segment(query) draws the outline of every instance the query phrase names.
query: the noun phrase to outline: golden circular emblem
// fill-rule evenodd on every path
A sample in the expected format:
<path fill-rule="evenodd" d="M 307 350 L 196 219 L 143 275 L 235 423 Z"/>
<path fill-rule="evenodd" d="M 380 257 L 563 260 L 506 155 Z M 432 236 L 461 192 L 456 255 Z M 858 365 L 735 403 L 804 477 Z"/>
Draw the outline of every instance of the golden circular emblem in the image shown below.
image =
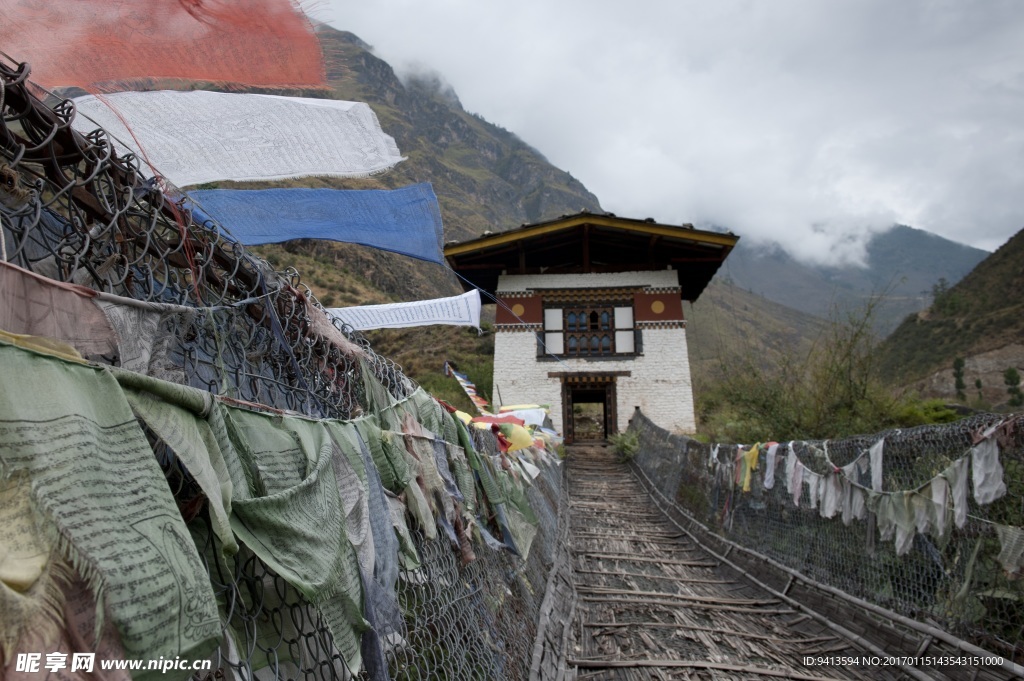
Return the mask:
<path fill-rule="evenodd" d="M 512 311 L 513 315 L 518 317 L 523 315 L 525 311 L 525 307 L 521 304 L 513 304 Z"/>
<path fill-rule="evenodd" d="M 660 314 L 665 311 L 665 306 L 664 301 L 656 300 L 651 303 L 651 310 L 656 314 Z"/>

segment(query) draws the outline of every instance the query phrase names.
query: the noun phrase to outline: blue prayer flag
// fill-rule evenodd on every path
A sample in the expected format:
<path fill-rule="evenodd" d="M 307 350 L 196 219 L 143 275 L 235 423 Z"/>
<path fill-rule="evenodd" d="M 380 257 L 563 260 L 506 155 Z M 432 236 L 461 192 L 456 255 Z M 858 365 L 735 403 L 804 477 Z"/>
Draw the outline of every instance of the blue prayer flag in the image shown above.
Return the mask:
<path fill-rule="evenodd" d="M 193 211 L 197 221 L 204 222 L 211 218 L 217 221 L 226 235 L 246 246 L 274 243 L 306 238 L 331 240 L 362 245 L 388 251 L 443 265 L 443 230 L 438 201 L 429 183 L 421 183 L 394 190 L 348 190 L 297 188 L 254 190 L 217 189 L 190 191 L 187 196 L 199 205 Z"/>

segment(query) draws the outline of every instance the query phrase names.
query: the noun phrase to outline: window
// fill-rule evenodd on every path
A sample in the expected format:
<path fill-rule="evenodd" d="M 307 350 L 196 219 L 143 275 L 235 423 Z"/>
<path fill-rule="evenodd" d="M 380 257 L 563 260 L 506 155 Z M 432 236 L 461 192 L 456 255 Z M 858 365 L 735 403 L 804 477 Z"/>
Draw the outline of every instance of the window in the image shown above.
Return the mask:
<path fill-rule="evenodd" d="M 634 327 L 632 307 L 595 304 L 568 308 L 549 308 L 544 310 L 544 333 L 538 337 L 538 356 L 549 355 L 589 358 L 611 357 L 638 354 L 639 342 L 635 335 L 639 333 Z"/>
<path fill-rule="evenodd" d="M 566 346 L 566 354 L 576 356 L 598 356 L 614 354 L 615 350 L 611 335 L 612 330 L 613 308 L 609 307 L 564 308 L 564 334 Z"/>

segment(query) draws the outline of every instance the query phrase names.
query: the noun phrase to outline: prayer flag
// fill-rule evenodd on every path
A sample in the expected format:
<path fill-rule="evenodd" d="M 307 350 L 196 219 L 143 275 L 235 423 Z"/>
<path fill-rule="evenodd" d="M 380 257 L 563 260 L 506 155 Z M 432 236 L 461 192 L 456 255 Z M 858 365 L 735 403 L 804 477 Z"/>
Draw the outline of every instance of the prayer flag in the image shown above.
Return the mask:
<path fill-rule="evenodd" d="M 71 125 L 84 134 L 100 127 L 114 137 L 117 150 L 133 152 L 155 172 L 179 187 L 224 180 L 239 181 L 274 180 L 309 176 L 364 177 L 386 171 L 403 159 L 393 138 L 383 132 L 375 114 L 367 104 L 337 100 L 195 91 L 120 92 L 98 98 L 90 95 L 73 99 L 78 113 Z"/>
<path fill-rule="evenodd" d="M 438 202 L 429 183 L 422 183 L 394 190 L 345 190 L 300 188 L 257 190 L 206 190 L 190 192 L 189 196 L 202 207 L 194 213 L 200 221 L 207 215 L 217 220 L 230 237 L 247 246 L 310 238 L 352 243 L 397 253 L 443 265 L 442 243 L 443 230 Z"/>
<path fill-rule="evenodd" d="M 475 289 L 464 294 L 452 297 L 401 303 L 362 306 L 343 308 L 328 308 L 328 312 L 337 317 L 356 330 L 411 327 L 441 324 L 447 325 L 480 327 L 481 302 L 478 291 Z"/>
<path fill-rule="evenodd" d="M 113 2 L 106 0 L 0 0 L 0 46 L 10 57 L 31 65 L 30 79 L 43 87 L 76 86 L 88 89 L 134 80 L 178 79 L 271 86 L 322 86 L 325 81 L 322 53 L 311 24 L 291 0 L 233 0 L 229 2 L 150 0 L 143 2 Z"/>

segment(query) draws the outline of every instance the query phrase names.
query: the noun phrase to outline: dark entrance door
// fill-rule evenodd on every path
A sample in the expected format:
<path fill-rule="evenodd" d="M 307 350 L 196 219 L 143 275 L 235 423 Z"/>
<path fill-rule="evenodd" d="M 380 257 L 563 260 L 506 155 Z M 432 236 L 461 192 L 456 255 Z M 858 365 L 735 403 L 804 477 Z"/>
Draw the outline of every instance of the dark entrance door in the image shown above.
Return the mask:
<path fill-rule="evenodd" d="M 563 377 L 563 429 L 566 442 L 570 443 L 592 440 L 604 440 L 617 431 L 616 396 L 616 375 L 568 374 Z"/>

